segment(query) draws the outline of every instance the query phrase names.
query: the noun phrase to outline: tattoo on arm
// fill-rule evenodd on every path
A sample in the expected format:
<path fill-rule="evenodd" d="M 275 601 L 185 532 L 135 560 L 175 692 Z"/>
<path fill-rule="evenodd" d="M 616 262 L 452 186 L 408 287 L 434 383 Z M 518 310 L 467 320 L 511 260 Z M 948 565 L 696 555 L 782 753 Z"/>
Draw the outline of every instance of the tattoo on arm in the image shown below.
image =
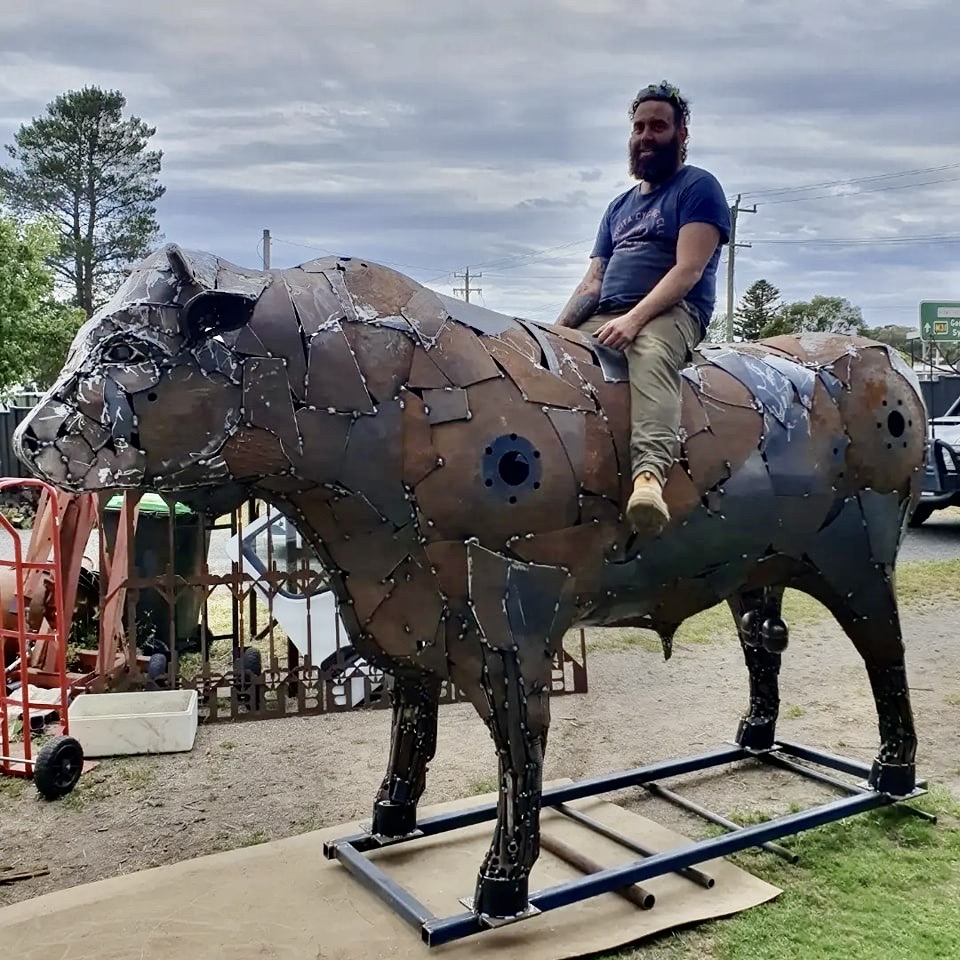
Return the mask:
<path fill-rule="evenodd" d="M 606 266 L 606 261 L 596 257 L 591 263 L 585 276 L 555 321 L 556 325 L 574 328 L 580 325 L 595 312 L 600 300 L 603 276 Z"/>
<path fill-rule="evenodd" d="M 596 311 L 600 298 L 599 290 L 587 293 L 575 292 L 563 309 L 555 322 L 560 326 L 575 328 L 579 326 Z"/>

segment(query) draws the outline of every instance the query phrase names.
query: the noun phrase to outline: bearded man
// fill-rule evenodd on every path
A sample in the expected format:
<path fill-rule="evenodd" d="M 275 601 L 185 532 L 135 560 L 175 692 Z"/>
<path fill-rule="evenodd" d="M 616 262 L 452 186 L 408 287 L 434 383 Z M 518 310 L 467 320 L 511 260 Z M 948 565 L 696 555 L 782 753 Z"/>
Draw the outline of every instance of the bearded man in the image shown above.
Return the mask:
<path fill-rule="evenodd" d="M 627 518 L 638 533 L 655 537 L 671 519 L 661 491 L 676 454 L 681 404 L 681 370 L 705 335 L 716 299 L 716 273 L 721 247 L 729 241 L 730 213 L 722 186 L 710 172 L 686 163 L 690 107 L 677 88 L 665 82 L 642 89 L 630 107 L 629 172 L 639 183 L 613 200 L 603 215 L 585 276 L 555 322 L 560 325 L 582 329 L 607 346 L 627 353 L 631 388 L 631 426 L 630 449 L 633 488 L 626 507 Z"/>

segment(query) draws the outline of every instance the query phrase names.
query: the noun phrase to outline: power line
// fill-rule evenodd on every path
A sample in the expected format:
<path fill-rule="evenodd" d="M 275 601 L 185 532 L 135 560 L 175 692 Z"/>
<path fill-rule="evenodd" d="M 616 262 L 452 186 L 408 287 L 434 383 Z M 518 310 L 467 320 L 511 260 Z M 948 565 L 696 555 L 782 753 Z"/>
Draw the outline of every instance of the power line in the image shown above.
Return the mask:
<path fill-rule="evenodd" d="M 910 169 L 897 172 L 859 177 L 817 182 L 782 188 L 771 188 L 754 191 L 746 191 L 745 195 L 750 198 L 766 196 L 771 196 L 843 185 L 851 185 L 925 173 L 939 172 L 960 167 L 960 161 L 942 165 Z"/>
<path fill-rule="evenodd" d="M 960 181 L 960 176 L 949 177 L 904 184 L 885 185 L 873 188 L 863 189 L 847 194 L 827 193 L 813 196 L 793 197 L 763 201 L 764 206 L 776 205 L 788 203 L 806 202 L 824 199 L 843 199 L 847 197 L 857 197 L 878 192 L 892 192 L 898 190 L 909 189 L 936 184 Z"/>

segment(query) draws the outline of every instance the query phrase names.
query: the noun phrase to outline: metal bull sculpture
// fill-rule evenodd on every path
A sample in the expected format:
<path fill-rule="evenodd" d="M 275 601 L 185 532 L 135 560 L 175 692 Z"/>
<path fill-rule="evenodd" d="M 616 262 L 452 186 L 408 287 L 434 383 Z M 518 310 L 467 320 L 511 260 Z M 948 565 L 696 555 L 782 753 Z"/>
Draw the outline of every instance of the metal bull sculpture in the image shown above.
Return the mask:
<path fill-rule="evenodd" d="M 474 910 L 499 918 L 523 911 L 538 847 L 541 781 L 548 727 L 551 657 L 573 625 L 644 626 L 659 632 L 669 657 L 672 634 L 685 619 L 723 600 L 732 608 L 749 673 L 751 698 L 736 739 L 760 750 L 772 744 L 778 709 L 778 670 L 788 631 L 779 614 L 785 587 L 805 591 L 829 608 L 864 659 L 878 710 L 880 742 L 870 782 L 881 793 L 902 796 L 914 788 L 915 737 L 894 586 L 894 566 L 906 518 L 918 495 L 924 451 L 924 408 L 913 373 L 886 346 L 848 336 L 806 335 L 732 346 L 701 345 L 684 374 L 681 443 L 665 493 L 674 520 L 655 542 L 637 542 L 621 512 L 629 491 L 629 389 L 623 357 L 572 331 L 515 319 L 436 294 L 390 269 L 352 259 L 321 259 L 287 270 L 255 271 L 170 245 L 138 264 L 117 294 L 78 334 L 60 379 L 17 431 L 17 453 L 36 474 L 69 491 L 148 487 L 223 508 L 255 492 L 291 516 L 330 570 L 353 645 L 396 679 L 389 767 L 374 805 L 373 833 L 392 838 L 410 833 L 435 747 L 440 683 L 448 678 L 467 694 L 490 729 L 499 760 L 501 787 L 494 839 L 479 872 Z"/>

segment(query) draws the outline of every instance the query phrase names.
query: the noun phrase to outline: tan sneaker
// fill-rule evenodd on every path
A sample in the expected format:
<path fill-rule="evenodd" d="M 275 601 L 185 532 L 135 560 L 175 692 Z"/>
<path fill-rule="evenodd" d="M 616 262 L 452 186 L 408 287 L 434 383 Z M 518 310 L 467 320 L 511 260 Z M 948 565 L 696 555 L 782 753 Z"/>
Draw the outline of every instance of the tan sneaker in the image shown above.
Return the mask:
<path fill-rule="evenodd" d="M 658 535 L 670 520 L 669 510 L 662 496 L 662 487 L 658 480 L 649 472 L 642 472 L 634 479 L 634 487 L 626 507 L 627 518 L 637 533 L 652 536 Z"/>

